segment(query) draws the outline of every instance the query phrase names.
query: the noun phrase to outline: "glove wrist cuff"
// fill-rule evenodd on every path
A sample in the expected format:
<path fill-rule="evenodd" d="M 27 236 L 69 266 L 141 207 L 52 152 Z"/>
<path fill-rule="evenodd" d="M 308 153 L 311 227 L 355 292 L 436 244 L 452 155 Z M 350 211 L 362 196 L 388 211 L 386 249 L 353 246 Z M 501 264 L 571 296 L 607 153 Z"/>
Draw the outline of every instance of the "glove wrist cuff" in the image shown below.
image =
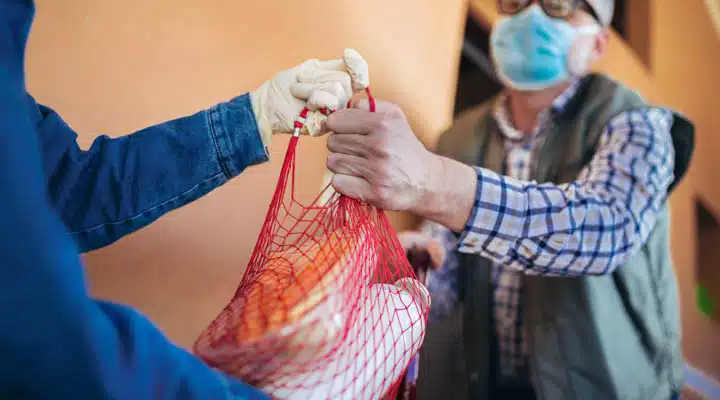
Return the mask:
<path fill-rule="evenodd" d="M 249 94 L 252 109 L 263 144 L 267 147 L 270 146 L 273 129 L 268 117 L 264 106 L 265 102 L 265 97 L 263 87 L 261 87 Z"/>

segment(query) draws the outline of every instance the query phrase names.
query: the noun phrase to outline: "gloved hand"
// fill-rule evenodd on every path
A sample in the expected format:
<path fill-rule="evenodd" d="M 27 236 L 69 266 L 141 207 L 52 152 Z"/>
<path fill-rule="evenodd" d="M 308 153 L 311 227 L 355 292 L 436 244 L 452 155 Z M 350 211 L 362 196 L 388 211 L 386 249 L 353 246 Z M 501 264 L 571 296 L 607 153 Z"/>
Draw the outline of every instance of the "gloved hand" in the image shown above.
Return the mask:
<path fill-rule="evenodd" d="M 264 144 L 269 146 L 272 133 L 293 133 L 294 122 L 306 104 L 310 110 L 303 129 L 301 133 L 316 136 L 326 133 L 324 121 L 328 118 L 318 110 L 324 108 L 335 110 L 345 107 L 354 93 L 363 90 L 369 86 L 369 75 L 367 63 L 358 52 L 352 49 L 345 49 L 343 58 L 329 61 L 309 60 L 296 67 L 279 73 L 250 94 L 252 106 Z"/>

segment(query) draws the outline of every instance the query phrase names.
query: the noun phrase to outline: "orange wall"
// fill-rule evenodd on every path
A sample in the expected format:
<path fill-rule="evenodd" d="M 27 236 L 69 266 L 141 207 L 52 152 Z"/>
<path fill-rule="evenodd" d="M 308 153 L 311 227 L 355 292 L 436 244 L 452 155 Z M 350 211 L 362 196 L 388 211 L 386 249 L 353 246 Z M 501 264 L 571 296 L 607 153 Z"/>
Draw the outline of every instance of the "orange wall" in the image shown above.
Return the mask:
<path fill-rule="evenodd" d="M 420 134 L 437 131 L 450 122 L 465 7 L 463 0 L 368 0 L 360 2 L 345 0 L 266 1 L 262 0 L 129 0 L 117 1 L 69 0 L 60 1 L 40 0 L 28 51 L 28 76 L 30 91 L 41 101 L 57 109 L 79 133 L 81 143 L 86 146 L 99 134 L 118 135 L 195 111 L 252 89 L 276 72 L 309 58 L 337 58 L 346 46 L 359 49 L 368 58 L 375 95 L 401 103 Z M 87 255 L 88 273 L 94 295 L 134 305 L 156 322 L 175 341 L 186 347 L 223 307 L 238 283 L 255 241 L 276 181 L 287 140 L 278 137 L 272 147 L 273 162 L 250 170 L 231 183 L 194 204 L 166 216 L 152 226 L 106 249 Z M 324 140 L 303 140 L 300 152 L 300 187 L 306 198 L 319 190 L 325 155 Z"/>
<path fill-rule="evenodd" d="M 701 197 L 715 214 L 716 219 L 720 218 L 720 187 L 717 183 L 717 172 L 720 166 L 717 155 L 720 150 L 720 118 L 718 114 L 720 83 L 717 62 L 720 58 L 720 30 L 716 30 L 705 3 L 701 1 L 686 1 L 680 6 L 674 2 L 654 2 L 652 18 L 657 22 L 652 26 L 654 83 L 661 89 L 660 97 L 663 103 L 670 105 L 685 113 L 696 123 L 697 131 L 696 157 L 687 182 L 673 198 L 673 251 L 680 282 L 685 341 L 684 346 L 687 359 L 695 366 L 720 379 L 720 323 L 704 318 L 697 310 L 694 299 L 698 267 L 715 270 L 716 277 L 720 272 L 717 260 L 701 259 L 698 266 L 696 247 L 698 238 L 694 215 L 695 196 Z M 714 292 L 720 301 L 720 288 L 714 287 Z M 709 240 L 718 240 L 717 235 Z"/>

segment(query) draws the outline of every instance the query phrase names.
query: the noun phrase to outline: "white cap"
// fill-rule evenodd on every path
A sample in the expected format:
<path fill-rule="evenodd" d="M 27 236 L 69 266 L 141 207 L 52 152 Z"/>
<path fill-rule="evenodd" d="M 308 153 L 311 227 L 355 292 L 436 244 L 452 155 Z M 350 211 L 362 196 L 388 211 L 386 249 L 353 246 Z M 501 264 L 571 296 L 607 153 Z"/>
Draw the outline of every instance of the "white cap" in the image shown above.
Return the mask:
<path fill-rule="evenodd" d="M 597 16 L 602 26 L 607 27 L 611 24 L 613 17 L 615 1 L 613 0 L 586 0 L 587 4 L 590 6 Z"/>

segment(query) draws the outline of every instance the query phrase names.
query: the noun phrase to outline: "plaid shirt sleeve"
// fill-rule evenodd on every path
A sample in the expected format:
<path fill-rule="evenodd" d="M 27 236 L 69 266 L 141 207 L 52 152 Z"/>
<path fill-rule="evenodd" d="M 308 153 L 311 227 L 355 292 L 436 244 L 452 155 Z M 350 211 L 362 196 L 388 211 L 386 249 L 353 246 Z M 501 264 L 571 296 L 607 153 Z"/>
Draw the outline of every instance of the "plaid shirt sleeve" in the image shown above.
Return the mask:
<path fill-rule="evenodd" d="M 673 178 L 674 154 L 670 132 L 673 119 L 671 112 L 665 109 L 650 108 L 623 113 L 612 120 L 601 137 L 598 151 L 587 167 L 582 170 L 575 182 L 558 185 L 515 180 L 477 167 L 478 186 L 476 198 L 471 216 L 458 244 L 459 252 L 478 253 L 498 263 L 532 274 L 568 276 L 608 274 L 621 265 L 646 241 L 654 225 L 658 211 L 665 205 L 667 189 Z"/>

